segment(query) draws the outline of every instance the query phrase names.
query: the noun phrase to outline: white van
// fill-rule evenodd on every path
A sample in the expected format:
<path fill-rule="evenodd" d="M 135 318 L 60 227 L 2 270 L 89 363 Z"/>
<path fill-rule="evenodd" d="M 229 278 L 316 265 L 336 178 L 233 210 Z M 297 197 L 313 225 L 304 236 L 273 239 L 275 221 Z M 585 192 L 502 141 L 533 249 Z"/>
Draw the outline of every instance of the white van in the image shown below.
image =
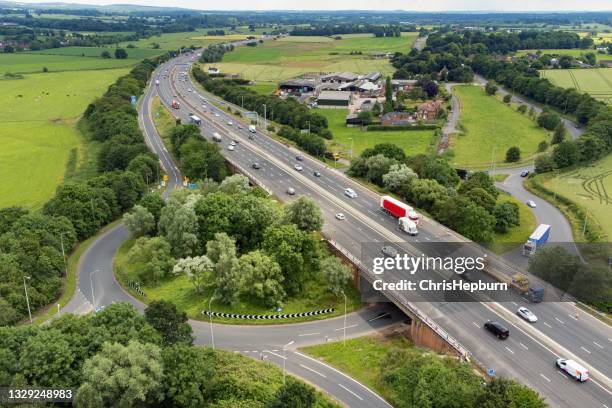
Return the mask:
<path fill-rule="evenodd" d="M 556 364 L 560 369 L 564 371 L 578 381 L 583 382 L 588 380 L 589 376 L 589 371 L 585 368 L 576 362 L 570 359 L 565 359 L 561 358 L 556 360 Z"/>

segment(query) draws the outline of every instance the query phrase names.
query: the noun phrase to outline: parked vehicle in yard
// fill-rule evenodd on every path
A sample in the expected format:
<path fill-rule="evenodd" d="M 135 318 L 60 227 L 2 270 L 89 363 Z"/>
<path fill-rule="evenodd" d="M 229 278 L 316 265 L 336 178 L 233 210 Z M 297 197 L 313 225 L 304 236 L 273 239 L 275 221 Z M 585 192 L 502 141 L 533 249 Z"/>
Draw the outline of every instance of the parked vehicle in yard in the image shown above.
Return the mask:
<path fill-rule="evenodd" d="M 556 360 L 556 364 L 558 368 L 565 372 L 577 381 L 584 382 L 589 379 L 589 371 L 585 368 L 573 360 L 560 358 Z"/>
<path fill-rule="evenodd" d="M 391 215 L 396 218 L 407 217 L 411 221 L 418 225 L 419 220 L 420 216 L 412 207 L 392 197 L 388 196 L 382 196 L 380 199 L 380 208 L 386 213 Z"/>

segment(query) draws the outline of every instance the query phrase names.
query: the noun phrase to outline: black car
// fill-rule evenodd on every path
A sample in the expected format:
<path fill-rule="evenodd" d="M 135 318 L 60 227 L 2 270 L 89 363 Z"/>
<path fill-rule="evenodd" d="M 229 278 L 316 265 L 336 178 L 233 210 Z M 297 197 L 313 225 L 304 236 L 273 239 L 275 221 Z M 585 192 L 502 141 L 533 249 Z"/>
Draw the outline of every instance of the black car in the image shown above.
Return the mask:
<path fill-rule="evenodd" d="M 296 158 L 296 160 L 301 161 L 305 160 L 304 159 L 304 156 L 302 155 L 297 155 Z"/>
<path fill-rule="evenodd" d="M 525 170 L 521 172 L 520 175 L 522 177 L 527 177 L 530 173 L 530 171 L 529 170 Z"/>
<path fill-rule="evenodd" d="M 258 163 L 253 163 L 252 166 L 253 169 L 260 169 L 260 164 Z"/>
<path fill-rule="evenodd" d="M 321 177 L 321 173 L 318 171 L 314 171 L 313 174 L 315 177 Z"/>
<path fill-rule="evenodd" d="M 505 327 L 499 323 L 494 321 L 488 321 L 484 324 L 484 328 L 494 334 L 501 340 L 507 339 L 509 336 L 509 330 Z"/>

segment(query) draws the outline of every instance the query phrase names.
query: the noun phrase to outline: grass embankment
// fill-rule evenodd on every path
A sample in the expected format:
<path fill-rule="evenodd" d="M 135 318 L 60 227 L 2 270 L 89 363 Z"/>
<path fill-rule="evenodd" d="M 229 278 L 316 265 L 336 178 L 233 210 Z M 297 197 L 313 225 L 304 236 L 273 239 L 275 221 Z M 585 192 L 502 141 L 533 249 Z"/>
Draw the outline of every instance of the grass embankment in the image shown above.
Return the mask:
<path fill-rule="evenodd" d="M 489 248 L 493 252 L 500 254 L 507 252 L 526 242 L 531 233 L 535 230 L 537 222 L 535 216 L 531 210 L 526 204 L 507 194 L 501 193 L 498 198 L 497 203 L 509 202 L 513 202 L 518 205 L 519 211 L 519 215 L 520 225 L 510 228 L 505 234 L 495 233 L 494 236 L 493 241 Z"/>
<path fill-rule="evenodd" d="M 464 131 L 463 135 L 459 133 L 451 136 L 451 147 L 455 156 L 450 160 L 453 166 L 464 168 L 482 168 L 491 166 L 491 159 L 495 161 L 497 167 L 517 167 L 523 163 L 530 162 L 537 152 L 538 143 L 549 139 L 547 132 L 537 126 L 535 122 L 493 97 L 487 95 L 482 87 L 468 85 L 454 87 L 454 92 L 461 101 L 460 124 Z M 505 163 L 506 150 L 513 146 L 517 146 L 521 151 L 522 162 L 517 163 Z"/>
<path fill-rule="evenodd" d="M 360 35 L 342 35 L 340 40 L 335 40 L 330 37 L 313 36 L 309 37 L 285 37 L 278 40 L 269 40 L 255 47 L 240 47 L 224 56 L 223 62 L 214 64 L 226 73 L 238 73 L 244 78 L 257 81 L 277 82 L 282 80 L 309 72 L 320 72 L 349 71 L 359 73 L 366 73 L 378 70 L 384 74 L 391 74 L 394 70 L 388 59 L 384 58 L 377 59 L 372 57 L 372 53 L 398 52 L 408 52 L 416 39 L 417 33 L 405 33 L 400 37 L 393 37 L 377 38 L 370 34 Z"/>
<path fill-rule="evenodd" d="M 317 109 L 317 113 L 321 114 L 328 119 L 329 128 L 333 134 L 333 138 L 328 144 L 331 151 L 337 151 L 347 158 L 350 157 L 348 153 L 351 147 L 351 139 L 352 137 L 353 157 L 358 156 L 364 150 L 380 143 L 389 143 L 394 144 L 401 148 L 409 155 L 413 155 L 427 152 L 431 145 L 433 136 L 433 130 L 393 131 L 363 131 L 358 127 L 346 127 L 345 120 L 348 113 L 348 109 Z"/>
<path fill-rule="evenodd" d="M 78 129 L 78 119 L 89 103 L 102 93 L 120 76 L 128 72 L 126 68 L 112 70 L 84 71 L 38 74 L 29 74 L 22 79 L 8 80 L 0 80 L 1 95 L 0 104 L 0 177 L 3 181 L 0 187 L 0 208 L 15 205 L 36 209 L 49 199 L 66 174 L 67 166 L 73 170 L 84 162 L 80 156 L 84 155 L 84 140 Z"/>
<path fill-rule="evenodd" d="M 172 149 L 172 144 L 170 138 L 170 131 L 176 124 L 176 119 L 166 107 L 161 104 L 160 98 L 157 96 L 152 99 L 151 106 L 151 111 L 153 114 L 153 122 L 164 144 L 170 153 L 173 154 Z"/>
<path fill-rule="evenodd" d="M 185 275 L 173 276 L 160 281 L 157 285 L 141 286 L 146 298 L 130 288 L 129 283 L 138 281 L 137 272 L 140 265 L 129 262 L 127 255 L 135 241 L 129 239 L 120 248 L 116 255 L 114 262 L 114 269 L 118 282 L 133 296 L 146 303 L 155 300 L 165 299 L 172 302 L 181 310 L 185 311 L 191 319 L 208 321 L 207 317 L 202 315 L 202 310 L 208 310 L 208 305 L 215 288 L 211 285 L 206 287 L 202 294 L 197 294 L 193 285 Z M 286 299 L 281 313 L 290 313 L 305 312 L 329 308 L 336 309 L 333 313 L 294 319 L 272 320 L 259 320 L 212 318 L 216 322 L 234 324 L 249 324 L 258 325 L 292 323 L 324 319 L 342 315 L 344 311 L 344 298 L 334 296 L 326 290 L 327 285 L 320 275 L 306 283 L 304 290 L 300 296 Z M 275 310 L 260 305 L 248 299 L 241 298 L 233 306 L 228 306 L 217 300 L 213 300 L 211 309 L 216 312 L 247 314 L 276 314 Z M 348 286 L 345 292 L 347 296 L 347 313 L 360 308 L 362 304 L 358 291 L 353 286 Z"/>
<path fill-rule="evenodd" d="M 561 210 L 571 223 L 574 240 L 578 242 L 605 242 L 612 233 L 612 220 L 610 216 L 610 206 L 612 199 L 609 195 L 612 190 L 612 154 L 607 157 L 584 167 L 572 169 L 558 174 L 548 173 L 539 175 L 529 178 L 526 184 L 526 188 L 550 202 Z"/>

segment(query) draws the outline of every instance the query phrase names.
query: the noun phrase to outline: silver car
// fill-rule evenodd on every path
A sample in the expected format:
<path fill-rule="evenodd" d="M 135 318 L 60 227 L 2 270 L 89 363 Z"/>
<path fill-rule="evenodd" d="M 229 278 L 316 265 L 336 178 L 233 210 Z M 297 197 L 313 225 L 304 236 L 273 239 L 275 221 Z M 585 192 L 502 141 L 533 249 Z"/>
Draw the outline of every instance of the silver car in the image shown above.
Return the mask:
<path fill-rule="evenodd" d="M 536 315 L 528 309 L 525 307 L 519 307 L 517 310 L 517 315 L 518 315 L 525 320 L 531 323 L 535 323 L 538 320 Z"/>

